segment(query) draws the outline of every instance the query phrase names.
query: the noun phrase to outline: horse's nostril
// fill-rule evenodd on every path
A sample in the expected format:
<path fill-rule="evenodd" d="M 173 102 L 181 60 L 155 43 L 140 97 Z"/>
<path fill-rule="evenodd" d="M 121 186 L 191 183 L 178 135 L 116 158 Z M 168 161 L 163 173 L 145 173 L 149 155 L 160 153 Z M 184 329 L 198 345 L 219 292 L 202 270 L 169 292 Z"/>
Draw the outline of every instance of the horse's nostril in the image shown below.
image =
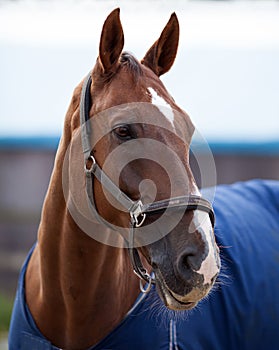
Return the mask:
<path fill-rule="evenodd" d="M 182 256 L 180 266 L 178 266 L 182 269 L 194 269 L 194 270 L 198 269 L 196 256 L 195 255 L 194 253 L 189 253 L 191 254 L 186 254 Z"/>
<path fill-rule="evenodd" d="M 197 270 L 198 268 L 198 261 L 197 256 L 194 251 L 190 250 L 188 250 L 181 254 L 177 261 L 176 269 L 179 276 L 184 279 L 188 279 L 191 277 L 192 273 L 193 270 Z"/>
<path fill-rule="evenodd" d="M 180 262 L 181 266 L 179 266 L 183 269 L 184 268 L 191 268 L 191 260 L 190 260 L 193 255 L 192 254 L 190 255 L 184 255 L 181 260 L 181 264 Z"/>

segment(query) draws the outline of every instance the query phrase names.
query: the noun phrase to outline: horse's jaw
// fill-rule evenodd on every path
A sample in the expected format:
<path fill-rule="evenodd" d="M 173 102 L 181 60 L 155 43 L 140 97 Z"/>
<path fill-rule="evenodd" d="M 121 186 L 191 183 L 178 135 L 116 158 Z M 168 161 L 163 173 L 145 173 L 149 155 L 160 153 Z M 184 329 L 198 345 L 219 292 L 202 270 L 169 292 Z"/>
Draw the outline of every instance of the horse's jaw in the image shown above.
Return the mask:
<path fill-rule="evenodd" d="M 187 294 L 183 295 L 178 294 L 171 290 L 166 283 L 160 271 L 154 271 L 156 278 L 156 283 L 157 291 L 161 299 L 164 303 L 167 308 L 171 310 L 178 311 L 183 311 L 193 309 L 203 298 L 207 296 L 211 289 L 211 286 L 207 285 L 208 286 L 193 287 Z"/>

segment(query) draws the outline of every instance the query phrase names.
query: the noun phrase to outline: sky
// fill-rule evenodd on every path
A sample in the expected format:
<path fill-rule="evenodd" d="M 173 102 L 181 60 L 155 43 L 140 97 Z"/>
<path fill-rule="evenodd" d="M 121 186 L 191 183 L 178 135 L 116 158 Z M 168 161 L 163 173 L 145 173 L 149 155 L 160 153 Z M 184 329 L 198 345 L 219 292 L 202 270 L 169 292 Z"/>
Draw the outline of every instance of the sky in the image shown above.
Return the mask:
<path fill-rule="evenodd" d="M 197 128 L 204 136 L 213 140 L 279 140 L 279 1 L 170 1 L 110 1 L 90 0 L 72 1 L 36 1 L 32 0 L 6 1 L 1 0 L 0 5 L 0 136 L 60 136 L 64 118 L 74 88 L 93 66 L 97 56 L 101 27 L 109 12 L 120 5 L 125 38 L 125 49 L 133 53 L 140 59 L 151 45 L 159 36 L 171 13 L 175 11 L 180 22 L 180 40 L 178 54 L 173 67 L 162 79 L 167 88 L 180 106 L 188 112 Z"/>

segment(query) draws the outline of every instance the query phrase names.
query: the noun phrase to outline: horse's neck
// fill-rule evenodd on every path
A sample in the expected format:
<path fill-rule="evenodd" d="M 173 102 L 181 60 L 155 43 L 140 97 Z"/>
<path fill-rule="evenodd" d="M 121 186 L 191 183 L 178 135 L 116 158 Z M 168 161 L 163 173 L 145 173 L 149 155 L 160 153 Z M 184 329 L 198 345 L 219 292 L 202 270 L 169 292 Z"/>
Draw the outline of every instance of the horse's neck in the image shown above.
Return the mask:
<path fill-rule="evenodd" d="M 123 318 L 135 300 L 138 292 L 138 282 L 132 271 L 125 249 L 114 248 L 97 242 L 81 231 L 71 217 L 67 209 L 61 186 L 62 175 L 63 152 L 59 151 L 57 157 L 49 188 L 43 208 L 38 238 L 38 244 L 30 261 L 26 276 L 26 293 L 27 301 L 34 319 L 44 335 L 56 345 L 63 348 L 87 348 L 100 340 L 114 328 Z"/>

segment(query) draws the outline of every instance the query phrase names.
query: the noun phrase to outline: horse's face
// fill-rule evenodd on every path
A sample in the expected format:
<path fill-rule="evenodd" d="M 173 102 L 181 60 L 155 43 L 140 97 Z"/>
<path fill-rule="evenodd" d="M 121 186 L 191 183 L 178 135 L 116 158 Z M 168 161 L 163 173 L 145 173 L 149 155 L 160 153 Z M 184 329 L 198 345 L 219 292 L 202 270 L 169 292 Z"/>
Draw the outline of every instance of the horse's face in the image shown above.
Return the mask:
<path fill-rule="evenodd" d="M 177 196 L 199 194 L 189 164 L 189 146 L 194 129 L 188 115 L 178 107 L 161 82 L 159 76 L 169 70 L 175 58 L 178 41 L 178 23 L 175 15 L 173 15 L 158 40 L 147 53 L 141 64 L 128 54 L 121 54 L 124 40 L 118 11 L 116 9 L 107 19 L 104 25 L 100 45 L 100 54 L 92 74 L 92 95 L 93 103 L 91 111 L 92 116 L 111 107 L 122 105 L 117 109 L 117 113 L 112 113 L 107 122 L 110 132 L 97 143 L 94 149 L 95 158 L 102 167 L 105 163 L 108 156 L 120 146 L 123 151 L 110 159 L 110 177 L 120 164 L 125 164 L 121 170 L 119 179 L 119 188 L 132 199 L 141 199 L 144 204 Z M 152 228 L 158 231 L 157 239 L 142 247 L 141 252 L 152 268 L 156 277 L 157 290 L 168 307 L 175 310 L 191 308 L 210 291 L 220 268 L 219 256 L 210 219 L 207 213 L 196 210 L 194 211 L 168 213 L 162 223 Z M 113 205 L 107 198 L 99 182 L 94 183 L 97 210 L 106 220 L 119 226 L 125 227 L 129 225 L 129 215 Z M 145 224 L 151 227 L 165 214 L 157 214 L 147 218 Z M 125 157 L 129 157 L 130 161 L 126 161 Z M 171 221 L 171 228 L 167 227 Z"/>

